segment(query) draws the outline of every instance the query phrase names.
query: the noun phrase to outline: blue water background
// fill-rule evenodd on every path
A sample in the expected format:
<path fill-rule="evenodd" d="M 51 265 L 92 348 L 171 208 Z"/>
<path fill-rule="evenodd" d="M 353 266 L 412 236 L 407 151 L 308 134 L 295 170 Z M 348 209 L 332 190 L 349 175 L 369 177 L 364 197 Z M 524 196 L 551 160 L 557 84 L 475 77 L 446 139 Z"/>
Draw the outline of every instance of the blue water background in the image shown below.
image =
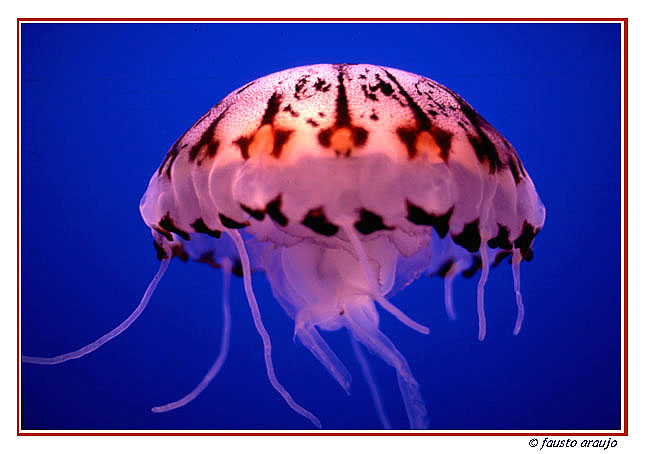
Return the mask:
<path fill-rule="evenodd" d="M 158 266 L 149 230 L 139 216 L 138 205 L 150 178 L 173 142 L 201 115 L 231 91 L 256 78 L 290 67 L 323 62 L 373 63 L 398 68 L 430 77 L 458 92 L 515 146 L 547 209 L 547 221 L 534 246 L 534 260 L 521 266 L 526 319 L 519 337 L 511 334 L 516 314 L 511 271 L 507 265 L 493 269 L 486 287 L 487 338 L 477 341 L 476 278 L 456 278 L 454 295 L 459 319 L 452 323 L 444 313 L 442 281 L 436 278 L 420 279 L 392 300 L 409 314 L 432 328 L 428 337 L 411 331 L 382 311 L 381 326 L 408 359 L 428 405 L 432 429 L 606 430 L 620 428 L 620 283 L 620 25 L 600 24 L 185 24 L 22 24 L 22 171 L 22 351 L 28 355 L 49 356 L 76 349 L 112 329 L 133 310 Z M 22 371 L 22 429 L 311 429 L 308 421 L 291 411 L 267 381 L 260 339 L 254 328 L 240 279 L 234 279 L 231 292 L 233 327 L 229 359 L 219 375 L 199 398 L 184 408 L 165 414 L 152 414 L 150 408 L 179 398 L 197 384 L 214 359 L 221 339 L 220 273 L 204 264 L 173 262 L 144 315 L 126 332 L 86 358 L 51 367 L 24 364 Z M 263 317 L 272 338 L 277 376 L 299 403 L 317 415 L 326 429 L 379 429 L 379 423 L 344 330 L 323 335 L 354 376 L 350 398 L 302 345 L 292 342 L 293 324 L 277 304 L 263 275 L 253 275 Z M 393 370 L 376 357 L 369 357 L 395 428 L 408 427 Z"/>

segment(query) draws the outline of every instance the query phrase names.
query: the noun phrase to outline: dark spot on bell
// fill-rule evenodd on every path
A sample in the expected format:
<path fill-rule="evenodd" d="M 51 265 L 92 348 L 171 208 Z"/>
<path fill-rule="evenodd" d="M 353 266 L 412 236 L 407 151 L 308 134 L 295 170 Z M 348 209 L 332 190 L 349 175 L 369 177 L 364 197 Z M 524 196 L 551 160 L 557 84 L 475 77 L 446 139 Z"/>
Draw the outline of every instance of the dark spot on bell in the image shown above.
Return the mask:
<path fill-rule="evenodd" d="M 248 221 L 243 223 L 239 222 L 238 222 L 220 213 L 219 216 L 220 220 L 225 227 L 233 229 L 238 229 L 243 228 L 249 225 Z"/>
<path fill-rule="evenodd" d="M 220 268 L 221 266 L 215 262 L 214 255 L 214 251 L 212 250 L 211 250 L 204 252 L 198 259 L 194 260 L 199 263 L 204 263 L 209 265 L 215 268 Z"/>
<path fill-rule="evenodd" d="M 509 239 L 510 230 L 506 227 L 500 224 L 498 224 L 499 229 L 496 237 L 492 238 L 488 240 L 487 244 L 491 249 L 499 248 L 507 250 L 512 250 L 512 245 Z"/>
<path fill-rule="evenodd" d="M 532 260 L 533 258 L 533 251 L 530 247 L 529 249 L 521 250 L 521 255 L 524 260 L 528 262 Z"/>
<path fill-rule="evenodd" d="M 189 258 L 189 256 L 186 252 L 181 244 L 175 244 L 171 247 L 172 257 L 177 257 L 183 262 L 187 262 Z"/>
<path fill-rule="evenodd" d="M 477 252 L 480 247 L 481 241 L 479 230 L 479 218 L 470 223 L 465 224 L 463 232 L 457 235 L 452 236 L 455 243 L 463 247 L 470 252 Z"/>
<path fill-rule="evenodd" d="M 312 126 L 314 127 L 318 127 L 320 125 L 317 122 L 310 118 L 305 121 Z"/>
<path fill-rule="evenodd" d="M 294 97 L 299 100 L 300 100 L 302 96 L 301 96 L 304 89 L 308 82 L 309 76 L 310 75 L 305 75 L 299 79 L 295 85 Z"/>
<path fill-rule="evenodd" d="M 531 247 L 533 240 L 536 235 L 541 229 L 535 229 L 531 224 L 526 221 L 524 221 L 523 227 L 520 235 L 514 242 L 514 247 L 520 250 L 522 258 L 527 261 L 531 261 L 533 257 L 533 253 Z"/>
<path fill-rule="evenodd" d="M 153 240 L 153 244 L 156 251 L 157 257 L 160 261 L 168 258 L 168 255 L 164 248 L 160 245 L 157 241 Z"/>
<path fill-rule="evenodd" d="M 183 239 L 189 241 L 191 236 L 187 233 L 175 226 L 174 221 L 170 218 L 170 214 L 168 211 L 165 216 L 159 221 L 159 226 L 169 232 L 175 233 L 179 235 Z"/>
<path fill-rule="evenodd" d="M 317 91 L 328 92 L 331 87 L 331 83 L 327 82 L 319 77 L 314 85 L 314 87 Z"/>
<path fill-rule="evenodd" d="M 421 208 L 407 201 L 408 214 L 407 219 L 412 223 L 418 225 L 432 226 L 441 238 L 445 237 L 449 230 L 449 221 L 454 211 L 454 207 L 452 207 L 445 213 L 440 215 L 436 215 L 428 213 Z"/>
<path fill-rule="evenodd" d="M 368 86 L 362 83 L 361 88 L 366 98 L 372 101 L 377 101 L 378 99 L 376 95 L 370 91 L 368 90 Z"/>
<path fill-rule="evenodd" d="M 511 256 L 513 252 L 507 251 L 501 251 L 496 254 L 495 259 L 492 265 L 492 267 L 496 267 L 506 258 Z"/>
<path fill-rule="evenodd" d="M 376 214 L 365 209 L 361 209 L 360 216 L 360 220 L 354 224 L 355 228 L 361 233 L 365 235 L 381 230 L 393 230 L 393 227 L 389 227 L 384 225 L 382 217 Z"/>
<path fill-rule="evenodd" d="M 221 238 L 221 231 L 217 230 L 212 230 L 207 226 L 202 218 L 199 218 L 191 225 L 195 231 L 195 232 L 199 233 L 203 233 L 216 238 Z"/>
<path fill-rule="evenodd" d="M 283 111 L 290 113 L 292 117 L 299 117 L 300 114 L 292 109 L 291 105 L 288 104 L 288 105 L 283 108 Z"/>
<path fill-rule="evenodd" d="M 352 136 L 353 142 L 355 146 L 359 147 L 365 144 L 366 141 L 368 136 L 368 131 L 365 129 L 361 127 L 353 127 L 352 130 Z"/>
<path fill-rule="evenodd" d="M 381 78 L 379 74 L 375 74 L 375 76 L 377 80 L 378 81 L 376 85 L 374 85 L 370 86 L 371 91 L 375 91 L 378 89 L 386 96 L 390 96 L 394 93 L 394 89 L 391 84 L 387 82 L 382 79 Z"/>
<path fill-rule="evenodd" d="M 373 111 L 370 116 L 369 118 L 374 121 L 377 121 L 379 118 L 374 111 Z"/>
<path fill-rule="evenodd" d="M 240 260 L 236 258 L 234 262 L 231 270 L 233 274 L 239 277 L 243 277 L 243 270 L 242 265 Z"/>
<path fill-rule="evenodd" d="M 327 128 L 329 129 L 321 130 L 319 133 L 317 137 L 320 144 L 324 147 L 329 147 L 330 145 L 331 136 L 332 132 L 332 128 Z"/>
<path fill-rule="evenodd" d="M 469 278 L 473 276 L 478 270 L 482 268 L 482 260 L 480 256 L 474 254 L 472 263 L 470 267 L 462 272 L 462 275 L 467 278 Z"/>
<path fill-rule="evenodd" d="M 264 210 L 256 210 L 249 207 L 243 204 L 240 204 L 240 207 L 251 216 L 255 219 L 256 219 L 260 221 L 264 220 L 265 214 Z"/>
<path fill-rule="evenodd" d="M 309 211 L 301 223 L 315 232 L 327 236 L 331 236 L 335 235 L 339 231 L 339 227 L 329 222 L 326 217 L 321 206 L 321 208 L 313 209 Z"/>
<path fill-rule="evenodd" d="M 281 212 L 281 203 L 282 205 L 281 194 L 273 200 L 268 203 L 265 208 L 265 212 L 278 224 L 284 227 L 288 225 L 288 220 L 286 216 Z"/>
<path fill-rule="evenodd" d="M 434 274 L 442 278 L 445 278 L 450 270 L 454 263 L 453 259 L 449 259 L 443 263 Z"/>
<path fill-rule="evenodd" d="M 164 236 L 167 240 L 172 241 L 173 241 L 173 237 L 171 233 L 157 226 L 153 226 L 152 228 L 159 233 Z"/>

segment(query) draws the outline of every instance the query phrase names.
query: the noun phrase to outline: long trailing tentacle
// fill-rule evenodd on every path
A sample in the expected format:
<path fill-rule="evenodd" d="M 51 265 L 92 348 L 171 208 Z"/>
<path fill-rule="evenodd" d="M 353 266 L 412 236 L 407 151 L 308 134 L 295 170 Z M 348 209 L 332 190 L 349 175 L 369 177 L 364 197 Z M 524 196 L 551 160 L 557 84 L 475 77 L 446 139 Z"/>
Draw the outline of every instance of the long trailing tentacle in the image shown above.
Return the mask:
<path fill-rule="evenodd" d="M 453 299 L 453 294 L 452 290 L 453 286 L 453 281 L 455 277 L 458 273 L 460 268 L 459 262 L 454 262 L 456 263 L 452 263 L 444 278 L 444 286 L 445 306 L 445 310 L 449 319 L 452 320 L 456 320 L 456 314 L 455 307 Z"/>
<path fill-rule="evenodd" d="M 151 411 L 157 413 L 167 412 L 183 406 L 195 399 L 209 384 L 221 369 L 226 360 L 229 350 L 231 327 L 231 314 L 229 298 L 229 292 L 232 264 L 230 258 L 224 258 L 220 264 L 222 271 L 223 282 L 222 287 L 222 305 L 223 325 L 220 350 L 214 363 L 198 385 L 190 392 L 182 398 L 170 403 L 164 405 L 153 407 Z"/>
<path fill-rule="evenodd" d="M 351 333 L 350 338 L 352 347 L 365 379 L 368 385 L 376 412 L 381 423 L 385 430 L 393 429 L 391 425 L 384 408 L 380 392 L 377 384 L 369 364 L 359 344 Z"/>
<path fill-rule="evenodd" d="M 323 365 L 349 396 L 350 392 L 351 375 L 337 356 L 317 331 L 313 325 L 305 325 L 296 331 L 296 336 L 303 344 Z"/>
<path fill-rule="evenodd" d="M 430 332 L 429 328 L 413 320 L 400 310 L 384 297 L 379 289 L 376 278 L 371 271 L 365 251 L 358 237 L 349 225 L 344 223 L 342 226 L 344 231 L 348 237 L 357 255 L 373 293 L 372 296 L 382 307 L 393 315 L 401 322 L 410 328 L 423 334 L 427 334 Z"/>
<path fill-rule="evenodd" d="M 166 258 L 161 260 L 160 266 L 157 272 L 149 284 L 139 304 L 131 314 L 121 323 L 111 331 L 89 344 L 77 350 L 64 354 L 53 357 L 38 357 L 23 355 L 21 360 L 26 363 L 45 365 L 53 365 L 80 358 L 92 352 L 120 334 L 124 331 L 139 317 L 146 307 L 158 284 L 167 269 L 170 259 Z"/>
<path fill-rule="evenodd" d="M 486 318 L 484 304 L 484 287 L 488 278 L 489 268 L 489 261 L 486 243 L 483 243 L 480 249 L 480 253 L 482 261 L 482 268 L 480 278 L 477 287 L 477 303 L 478 325 L 478 340 L 483 341 L 486 334 Z"/>
<path fill-rule="evenodd" d="M 376 320 L 368 318 L 359 306 L 350 305 L 346 309 L 346 324 L 352 335 L 367 348 L 379 356 L 396 370 L 401 395 L 404 402 L 411 429 L 428 429 L 428 413 L 417 382 L 414 377 L 406 359 L 397 349 L 387 336 L 380 331 L 376 325 Z"/>
<path fill-rule="evenodd" d="M 243 278 L 244 288 L 251 311 L 255 326 L 262 340 L 264 349 L 264 357 L 268 376 L 271 384 L 293 410 L 297 413 L 310 420 L 317 428 L 321 428 L 321 424 L 317 417 L 294 401 L 292 397 L 289 393 L 278 380 L 275 374 L 271 353 L 271 341 L 268 333 L 263 325 L 259 308 L 252 286 L 251 275 L 251 268 L 249 258 L 242 237 L 238 231 L 230 229 L 223 230 L 233 239 L 240 257 L 243 271 Z"/>
<path fill-rule="evenodd" d="M 520 331 L 524 317 L 524 307 L 522 299 L 522 295 L 520 289 L 520 263 L 522 258 L 519 250 L 517 249 L 513 251 L 512 262 L 512 269 L 514 284 L 514 289 L 516 301 L 517 309 L 517 316 L 515 324 L 513 331 L 513 335 L 518 335 Z"/>

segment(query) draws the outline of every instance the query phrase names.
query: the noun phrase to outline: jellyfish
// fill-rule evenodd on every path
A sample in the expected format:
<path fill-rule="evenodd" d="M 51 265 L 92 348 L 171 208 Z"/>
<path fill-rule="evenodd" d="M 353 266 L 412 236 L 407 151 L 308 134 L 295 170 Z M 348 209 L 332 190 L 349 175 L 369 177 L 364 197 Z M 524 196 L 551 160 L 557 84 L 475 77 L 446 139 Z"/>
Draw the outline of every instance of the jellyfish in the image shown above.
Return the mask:
<path fill-rule="evenodd" d="M 510 259 L 518 314 L 512 333 L 519 333 L 524 314 L 520 285 L 520 262 L 533 259 L 532 244 L 545 221 L 545 209 L 515 149 L 458 94 L 426 77 L 391 68 L 365 64 L 318 64 L 289 69 L 257 79 L 234 91 L 207 112 L 174 143 L 153 175 L 140 204 L 140 212 L 151 232 L 160 267 L 134 313 L 111 332 L 79 350 L 52 358 L 22 356 L 25 363 L 56 364 L 88 354 L 126 329 L 143 310 L 173 257 L 205 263 L 222 270 L 224 282 L 222 299 L 223 323 L 221 348 L 216 361 L 197 387 L 179 400 L 152 408 L 156 412 L 170 411 L 192 401 L 216 375 L 226 359 L 231 328 L 228 294 L 230 273 L 240 274 L 256 328 L 262 341 L 268 379 L 290 408 L 320 428 L 318 417 L 300 405 L 280 382 L 273 364 L 271 338 L 262 321 L 261 306 L 253 290 L 252 272 L 265 273 L 275 298 L 294 323 L 294 336 L 315 356 L 344 391 L 350 392 L 351 374 L 324 339 L 325 331 L 346 329 L 383 428 L 391 427 L 364 350 L 373 353 L 394 369 L 411 429 L 428 429 L 429 417 L 419 384 L 404 355 L 379 327 L 380 316 L 392 317 L 425 336 L 429 328 L 410 317 L 388 299 L 422 276 L 437 275 L 445 280 L 444 304 L 449 318 L 455 318 L 451 282 L 460 273 L 468 277 L 480 272 L 475 299 L 478 319 L 478 339 L 484 340 L 486 330 L 484 291 L 490 268 Z"/>

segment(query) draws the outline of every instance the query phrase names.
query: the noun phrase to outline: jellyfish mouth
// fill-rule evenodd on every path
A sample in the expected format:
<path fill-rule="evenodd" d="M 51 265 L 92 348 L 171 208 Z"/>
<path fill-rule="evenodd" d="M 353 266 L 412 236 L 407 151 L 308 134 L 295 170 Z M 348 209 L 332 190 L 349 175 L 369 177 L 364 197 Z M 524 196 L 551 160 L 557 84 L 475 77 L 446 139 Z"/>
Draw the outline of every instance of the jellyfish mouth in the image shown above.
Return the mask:
<path fill-rule="evenodd" d="M 345 328 L 349 334 L 364 376 L 370 387 L 374 403 L 384 427 L 389 427 L 375 381 L 361 352 L 361 345 L 394 368 L 411 427 L 417 429 L 427 428 L 428 421 L 426 408 L 417 383 L 405 358 L 379 328 L 378 306 L 410 328 L 424 334 L 430 332 L 427 327 L 413 320 L 386 298 L 394 284 L 402 256 L 388 235 L 374 236 L 359 235 L 351 222 L 340 223 L 339 241 L 333 246 L 313 240 L 282 244 L 257 242 L 256 247 L 252 247 L 252 257 L 266 273 L 275 295 L 295 320 L 294 336 L 316 357 L 345 391 L 349 393 L 351 380 L 349 372 L 323 338 L 319 330 L 337 330 Z M 420 262 L 421 269 L 426 265 Z"/>

